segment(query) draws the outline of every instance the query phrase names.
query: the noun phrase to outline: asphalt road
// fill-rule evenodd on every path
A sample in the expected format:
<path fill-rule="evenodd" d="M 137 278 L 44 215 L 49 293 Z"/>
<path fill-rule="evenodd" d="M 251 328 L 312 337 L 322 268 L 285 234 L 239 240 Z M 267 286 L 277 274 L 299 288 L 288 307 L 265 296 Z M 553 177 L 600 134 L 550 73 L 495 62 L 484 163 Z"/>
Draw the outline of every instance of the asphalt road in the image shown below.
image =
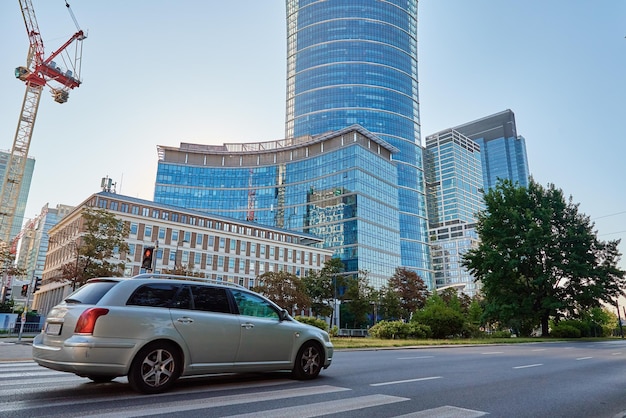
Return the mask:
<path fill-rule="evenodd" d="M 171 416 L 198 417 L 236 416 L 245 417 L 304 417 L 311 416 L 348 417 L 445 417 L 467 418 L 488 415 L 492 417 L 607 417 L 624 417 L 626 409 L 626 341 L 592 342 L 564 342 L 437 348 L 342 351 L 337 352 L 332 366 L 311 382 L 292 381 L 285 373 L 198 377 L 181 380 L 171 392 L 159 395 L 140 395 L 131 391 L 124 377 L 108 384 L 97 384 L 70 374 L 55 372 L 37 366 L 31 361 L 6 361 L 10 351 L 18 358 L 30 354 L 28 340 L 18 344 L 0 339 L 0 417 L 62 416 L 67 417 Z"/>

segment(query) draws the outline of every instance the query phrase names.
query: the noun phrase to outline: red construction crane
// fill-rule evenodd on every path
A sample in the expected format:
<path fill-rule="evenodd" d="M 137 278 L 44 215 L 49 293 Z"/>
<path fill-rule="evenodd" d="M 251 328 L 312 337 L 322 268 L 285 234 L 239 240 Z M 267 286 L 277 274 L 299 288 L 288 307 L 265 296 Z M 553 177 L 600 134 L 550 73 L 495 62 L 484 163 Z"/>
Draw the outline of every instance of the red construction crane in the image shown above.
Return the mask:
<path fill-rule="evenodd" d="M 80 29 L 67 1 L 65 3 L 78 31 L 65 43 L 46 58 L 44 54 L 44 46 L 35 15 L 31 0 L 19 0 L 30 44 L 25 66 L 18 67 L 15 71 L 15 76 L 26 83 L 26 90 L 10 157 L 7 162 L 4 178 L 1 186 L 0 203 L 0 241 L 8 244 L 11 237 L 11 231 L 13 224 L 27 159 L 34 125 L 43 88 L 47 85 L 51 90 L 54 100 L 59 103 L 65 103 L 69 95 L 69 90 L 79 87 L 82 53 L 82 41 L 87 37 Z M 74 56 L 70 56 L 67 50 L 73 43 L 75 47 Z M 54 59 L 61 60 L 65 68 L 58 66 Z"/>

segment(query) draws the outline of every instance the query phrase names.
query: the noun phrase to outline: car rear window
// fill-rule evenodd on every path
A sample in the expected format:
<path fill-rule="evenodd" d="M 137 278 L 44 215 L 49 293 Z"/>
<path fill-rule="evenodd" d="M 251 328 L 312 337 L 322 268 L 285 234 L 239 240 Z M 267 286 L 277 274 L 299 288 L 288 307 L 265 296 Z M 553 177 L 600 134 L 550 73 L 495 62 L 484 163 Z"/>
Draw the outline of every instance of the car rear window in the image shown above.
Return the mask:
<path fill-rule="evenodd" d="M 181 286 L 180 285 L 164 283 L 153 283 L 140 286 L 130 297 L 126 305 L 133 305 L 157 307 L 171 307 L 174 298 L 178 292 Z"/>
<path fill-rule="evenodd" d="M 120 282 L 117 281 L 94 281 L 86 284 L 73 293 L 68 296 L 65 300 L 68 303 L 77 303 L 94 305 L 98 303 L 101 298 L 112 288 Z"/>
<path fill-rule="evenodd" d="M 225 313 L 231 313 L 231 311 L 227 293 L 225 289 L 216 287 L 206 286 L 191 286 L 194 304 L 194 309 L 198 310 Z"/>

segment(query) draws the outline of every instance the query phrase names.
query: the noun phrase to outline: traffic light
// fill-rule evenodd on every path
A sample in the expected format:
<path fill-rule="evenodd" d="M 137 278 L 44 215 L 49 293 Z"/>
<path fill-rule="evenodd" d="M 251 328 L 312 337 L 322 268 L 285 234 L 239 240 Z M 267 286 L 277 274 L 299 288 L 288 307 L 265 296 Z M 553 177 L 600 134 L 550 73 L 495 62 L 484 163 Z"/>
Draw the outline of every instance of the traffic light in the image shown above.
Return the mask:
<path fill-rule="evenodd" d="M 41 287 L 42 279 L 39 277 L 35 277 L 35 279 L 33 293 L 37 292 L 40 288 Z"/>
<path fill-rule="evenodd" d="M 29 285 L 27 284 L 23 284 L 21 288 L 21 295 L 22 297 L 26 297 L 28 294 L 28 289 Z"/>
<path fill-rule="evenodd" d="M 154 247 L 145 247 L 143 251 L 143 255 L 141 268 L 148 270 L 148 269 L 152 270 L 152 261 L 153 257 Z"/>
<path fill-rule="evenodd" d="M 8 302 L 9 301 L 12 299 L 11 294 L 11 290 L 12 290 L 11 286 L 6 286 L 5 289 L 4 301 Z"/>

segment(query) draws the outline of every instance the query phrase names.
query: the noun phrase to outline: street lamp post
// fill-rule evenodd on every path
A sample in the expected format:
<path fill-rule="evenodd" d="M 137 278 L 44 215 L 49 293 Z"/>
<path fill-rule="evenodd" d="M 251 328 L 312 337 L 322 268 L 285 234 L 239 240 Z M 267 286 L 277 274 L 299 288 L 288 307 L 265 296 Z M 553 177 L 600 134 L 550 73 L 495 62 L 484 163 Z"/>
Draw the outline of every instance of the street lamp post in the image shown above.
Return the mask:
<path fill-rule="evenodd" d="M 175 264 L 174 266 L 175 270 L 178 270 L 179 265 L 180 267 L 179 260 L 179 246 L 180 248 L 181 244 L 188 243 L 188 241 L 187 240 L 184 240 L 177 242 L 175 256 Z"/>

